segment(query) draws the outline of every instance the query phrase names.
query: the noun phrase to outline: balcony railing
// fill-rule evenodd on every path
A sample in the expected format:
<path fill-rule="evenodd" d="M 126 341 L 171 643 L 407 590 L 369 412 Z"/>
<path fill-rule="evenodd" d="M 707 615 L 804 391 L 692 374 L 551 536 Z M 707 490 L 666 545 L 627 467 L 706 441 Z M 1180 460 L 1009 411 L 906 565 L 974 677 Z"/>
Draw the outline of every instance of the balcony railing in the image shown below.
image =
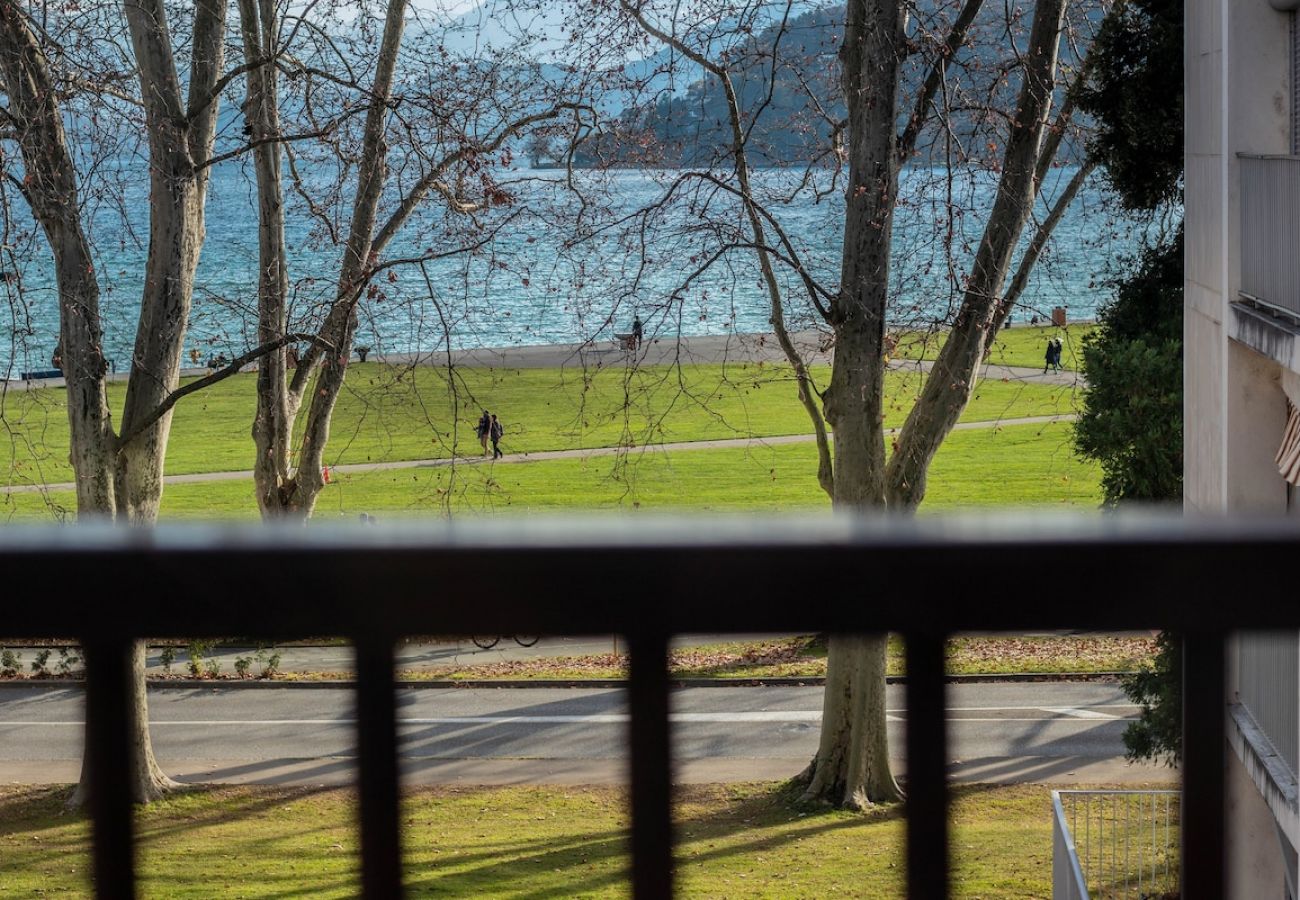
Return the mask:
<path fill-rule="evenodd" d="M 1241 272 L 1241 293 L 1256 302 L 1294 317 L 1300 316 L 1300 224 L 1300 156 L 1246 156 L 1239 157 L 1241 224 L 1240 244 Z"/>
<path fill-rule="evenodd" d="M 1300 750 L 1300 634 L 1293 632 L 1249 632 L 1239 635 L 1238 674 L 1238 699 L 1275 750 L 1279 759 L 1288 767 L 1292 782 L 1296 780 Z"/>
<path fill-rule="evenodd" d="M 1079 791 L 1053 791 L 1053 900 L 1119 900 L 1123 898 L 1166 898 L 1179 896 L 1178 829 L 1178 791 Z"/>
<path fill-rule="evenodd" d="M 129 641 L 145 635 L 258 635 L 275 640 L 308 634 L 350 637 L 356 644 L 362 896 L 376 900 L 400 897 L 402 878 L 393 653 L 394 639 L 412 633 L 626 634 L 630 647 L 632 887 L 636 898 L 668 898 L 674 889 L 667 644 L 674 633 L 803 630 L 849 633 L 896 631 L 906 639 L 907 769 L 906 866 L 909 897 L 943 899 L 949 892 L 947 741 L 944 718 L 944 638 L 958 630 L 1174 628 L 1185 636 L 1181 883 L 1188 900 L 1223 896 L 1225 693 L 1225 638 L 1233 629 L 1300 629 L 1300 603 L 1275 587 L 1276 559 L 1296 558 L 1300 537 L 1295 521 L 1235 524 L 1143 519 L 861 521 L 835 518 L 664 522 L 637 517 L 616 521 L 381 526 L 354 531 L 312 529 L 5 530 L 0 551 L 6 586 L 0 630 L 27 639 L 78 630 L 87 650 L 86 741 L 97 895 L 134 897 L 135 846 L 127 771 L 131 759 Z M 1195 602 L 1231 596 L 1253 598 L 1251 603 Z M 1052 584 L 1047 600 L 1035 585 Z"/>

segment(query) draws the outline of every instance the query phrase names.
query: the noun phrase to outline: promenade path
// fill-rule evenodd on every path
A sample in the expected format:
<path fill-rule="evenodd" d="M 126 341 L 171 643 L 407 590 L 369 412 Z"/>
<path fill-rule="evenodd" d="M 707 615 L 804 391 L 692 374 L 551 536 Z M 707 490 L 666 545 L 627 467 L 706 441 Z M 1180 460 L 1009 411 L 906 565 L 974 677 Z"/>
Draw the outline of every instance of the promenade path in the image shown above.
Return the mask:
<path fill-rule="evenodd" d="M 782 363 L 786 359 L 772 334 L 738 335 L 684 336 L 679 339 L 647 338 L 640 350 L 628 353 L 611 341 L 509 347 L 383 355 L 371 354 L 368 360 L 396 365 L 512 369 L 570 368 L 574 369 L 619 366 L 630 364 L 647 365 L 759 362 Z M 1066 371 L 1043 374 L 1039 369 L 986 364 L 981 373 L 983 377 L 1072 386 L 1083 384 L 1078 372 Z M 810 364 L 830 364 L 832 355 L 822 334 L 815 332 L 795 332 L 790 338 Z M 12 391 L 65 386 L 63 377 L 28 381 L 0 379 L 0 389 Z M 929 371 L 930 362 L 898 359 L 890 361 L 890 368 Z M 212 372 L 207 368 L 182 368 L 181 377 L 201 377 Z M 125 382 L 129 376 L 125 371 L 108 375 L 109 382 Z M 251 364 L 242 371 L 255 372 L 255 364 Z"/>

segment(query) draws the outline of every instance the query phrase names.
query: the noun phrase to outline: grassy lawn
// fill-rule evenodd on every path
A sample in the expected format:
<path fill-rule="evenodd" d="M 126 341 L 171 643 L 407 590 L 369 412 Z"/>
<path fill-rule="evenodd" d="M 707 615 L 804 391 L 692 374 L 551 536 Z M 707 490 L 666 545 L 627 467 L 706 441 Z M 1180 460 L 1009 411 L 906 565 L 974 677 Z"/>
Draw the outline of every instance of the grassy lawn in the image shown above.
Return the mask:
<path fill-rule="evenodd" d="M 585 510 L 628 511 L 775 512 L 829 510 L 828 501 L 816 483 L 816 452 L 812 443 L 668 452 L 633 450 L 627 456 L 417 468 L 339 475 L 320 497 L 317 519 L 356 518 L 360 512 L 402 515 L 545 513 Z M 923 514 L 986 507 L 1063 507 L 1092 511 L 1100 504 L 1099 469 L 1072 454 L 1070 423 L 1051 423 L 953 432 L 938 453 L 931 470 Z M 170 519 L 256 519 L 251 480 L 169 485 L 163 496 L 162 517 Z M 74 508 L 74 496 L 66 492 L 0 495 L 0 520 L 48 520 Z"/>
<path fill-rule="evenodd" d="M 1154 661 L 1154 638 L 1104 635 L 1062 636 L 979 636 L 956 637 L 948 642 L 947 671 L 952 674 L 973 675 L 1020 673 L 1060 673 L 1133 671 Z M 825 675 L 826 647 L 813 635 L 804 635 L 790 638 L 738 641 L 672 650 L 669 660 L 670 674 L 677 678 L 732 678 L 817 677 Z M 411 680 L 526 679 L 618 679 L 627 677 L 627 656 L 612 654 L 608 654 L 515 660 L 483 664 L 430 667 L 401 671 L 398 677 Z M 890 636 L 886 668 L 889 675 L 905 675 L 903 642 L 898 636 Z M 336 673 L 291 673 L 281 677 L 292 680 L 338 677 Z"/>
<path fill-rule="evenodd" d="M 437 788 L 410 791 L 403 806 L 407 891 L 414 896 L 545 897 L 627 897 L 626 795 L 617 788 L 577 787 Z M 343 898 L 358 894 L 354 795 L 349 791 L 272 788 L 196 789 L 139 811 L 141 897 L 150 898 L 288 897 Z M 900 806 L 861 813 L 793 810 L 778 784 L 686 786 L 677 793 L 678 894 L 687 897 L 897 897 L 903 890 L 903 822 Z M 953 838 L 955 896 L 975 898 L 1041 898 L 1051 895 L 1050 789 L 1043 786 L 971 786 L 954 789 Z M 0 787 L 0 896 L 89 897 L 87 822 L 62 810 L 67 788 Z"/>
<path fill-rule="evenodd" d="M 786 366 L 749 363 L 671 367 L 519 370 L 459 369 L 453 381 L 439 367 L 396 367 L 370 363 L 353 365 L 334 417 L 328 459 L 331 464 L 438 458 L 478 452 L 473 426 L 484 406 L 500 415 L 506 429 L 502 447 L 510 453 L 806 433 L 811 430 Z M 177 404 L 166 463 L 169 475 L 251 469 L 255 375 L 236 375 Z M 71 480 L 64 390 L 55 388 L 0 394 L 0 424 L 9 439 L 0 439 L 0 484 L 55 483 Z M 1062 387 L 987 380 L 981 384 L 963 416 L 967 422 L 1074 412 L 1074 393 Z M 922 374 L 894 372 L 887 379 L 887 426 L 900 424 L 918 389 Z M 110 384 L 110 402 L 119 420 L 125 385 Z M 830 370 L 819 366 L 816 376 L 824 382 Z"/>
<path fill-rule="evenodd" d="M 1080 368 L 1082 340 L 1096 327 L 1091 323 L 1076 323 L 1060 328 L 1053 326 L 1018 326 L 1000 331 L 989 356 L 989 362 L 998 365 L 1043 369 L 1046 346 L 1048 339 L 1059 338 L 1062 342 L 1062 368 L 1075 372 Z M 907 359 L 934 359 L 948 336 L 946 330 L 930 333 L 911 332 L 900 335 L 894 356 Z"/>

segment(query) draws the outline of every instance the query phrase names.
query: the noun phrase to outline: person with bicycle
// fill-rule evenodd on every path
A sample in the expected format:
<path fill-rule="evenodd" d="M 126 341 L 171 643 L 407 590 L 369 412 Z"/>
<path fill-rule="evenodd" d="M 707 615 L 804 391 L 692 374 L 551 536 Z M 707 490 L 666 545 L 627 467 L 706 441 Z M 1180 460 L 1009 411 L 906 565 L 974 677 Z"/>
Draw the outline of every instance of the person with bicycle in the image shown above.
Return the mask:
<path fill-rule="evenodd" d="M 476 635 L 472 637 L 472 641 L 475 645 L 484 650 L 492 649 L 499 643 L 503 636 L 501 635 Z M 527 648 L 536 644 L 541 637 L 537 635 L 512 635 L 513 639 L 519 646 Z"/>

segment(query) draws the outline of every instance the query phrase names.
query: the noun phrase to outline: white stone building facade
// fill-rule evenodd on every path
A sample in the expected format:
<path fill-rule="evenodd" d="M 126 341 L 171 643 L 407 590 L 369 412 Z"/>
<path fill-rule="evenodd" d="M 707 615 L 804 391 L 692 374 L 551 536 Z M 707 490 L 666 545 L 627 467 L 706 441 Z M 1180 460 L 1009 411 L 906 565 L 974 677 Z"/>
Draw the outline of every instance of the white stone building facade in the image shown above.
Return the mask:
<path fill-rule="evenodd" d="M 1300 425 L 1300 273 L 1300 51 L 1296 35 L 1296 0 L 1185 0 L 1186 247 L 1185 264 L 1185 508 L 1188 513 L 1300 514 L 1300 493 L 1282 472 L 1299 481 Z M 1229 653 L 1228 851 L 1229 897 L 1257 900 L 1297 898 L 1297 847 L 1300 843 L 1296 780 L 1300 727 L 1300 636 L 1288 634 L 1237 635 Z M 1295 561 L 1279 561 L 1279 588 L 1300 594 L 1291 575 Z M 1236 598 L 1203 597 L 1188 602 L 1229 603 Z"/>

